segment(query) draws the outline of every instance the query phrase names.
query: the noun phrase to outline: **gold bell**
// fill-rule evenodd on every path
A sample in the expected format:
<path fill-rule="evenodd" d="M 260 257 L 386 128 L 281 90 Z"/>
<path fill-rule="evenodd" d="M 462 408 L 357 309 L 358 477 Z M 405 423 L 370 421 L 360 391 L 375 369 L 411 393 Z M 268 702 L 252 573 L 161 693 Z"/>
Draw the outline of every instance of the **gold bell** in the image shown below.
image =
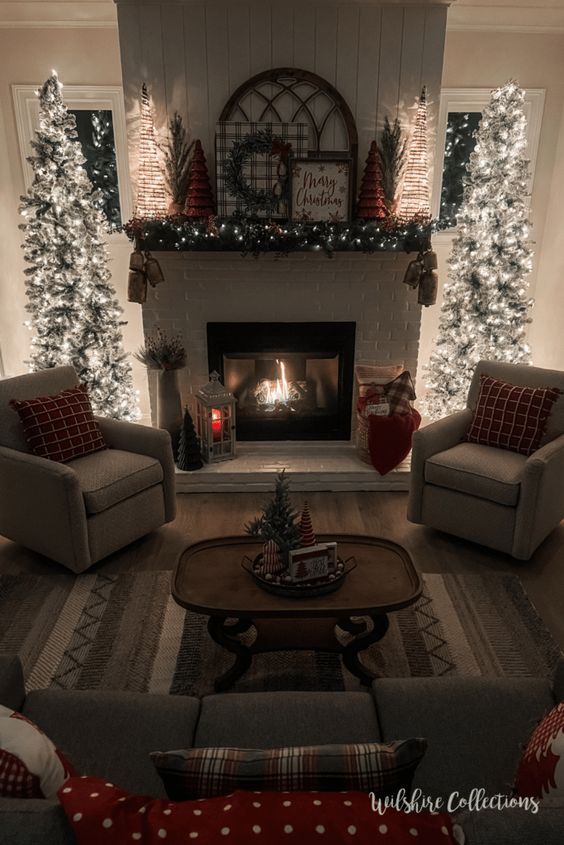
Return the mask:
<path fill-rule="evenodd" d="M 438 262 L 437 255 L 432 249 L 423 254 L 423 266 L 425 270 L 437 270 L 438 266 Z"/>
<path fill-rule="evenodd" d="M 128 301 L 142 304 L 146 301 L 147 295 L 147 281 L 144 272 L 135 270 L 129 270 L 128 289 Z"/>
<path fill-rule="evenodd" d="M 438 285 L 438 271 L 433 269 L 434 270 L 427 270 L 422 274 L 419 286 L 418 301 L 419 304 L 427 307 L 436 304 Z"/>
<path fill-rule="evenodd" d="M 148 281 L 153 287 L 165 281 L 161 267 L 158 261 L 152 256 L 150 252 L 145 252 L 145 261 L 144 270 Z"/>
<path fill-rule="evenodd" d="M 129 269 L 133 271 L 143 271 L 144 259 L 143 253 L 139 250 L 135 250 L 130 256 L 129 263 Z"/>
<path fill-rule="evenodd" d="M 419 259 L 410 261 L 408 265 L 402 282 L 413 288 L 417 287 L 419 283 L 421 274 L 423 271 L 423 267 Z"/>

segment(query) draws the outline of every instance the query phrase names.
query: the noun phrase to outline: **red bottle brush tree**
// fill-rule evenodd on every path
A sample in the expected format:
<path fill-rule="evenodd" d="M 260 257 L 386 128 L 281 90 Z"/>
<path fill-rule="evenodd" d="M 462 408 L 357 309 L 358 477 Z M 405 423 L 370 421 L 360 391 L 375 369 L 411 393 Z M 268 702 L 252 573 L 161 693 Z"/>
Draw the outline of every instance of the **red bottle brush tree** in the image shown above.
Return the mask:
<path fill-rule="evenodd" d="M 196 140 L 194 144 L 189 176 L 189 182 L 184 211 L 185 215 L 192 218 L 207 218 L 215 214 L 215 209 L 212 191 L 204 152 L 200 141 Z"/>
<path fill-rule="evenodd" d="M 382 173 L 379 153 L 376 141 L 372 141 L 367 157 L 359 194 L 356 216 L 365 220 L 374 219 L 384 219 L 387 215 L 387 211 L 383 187 Z"/>

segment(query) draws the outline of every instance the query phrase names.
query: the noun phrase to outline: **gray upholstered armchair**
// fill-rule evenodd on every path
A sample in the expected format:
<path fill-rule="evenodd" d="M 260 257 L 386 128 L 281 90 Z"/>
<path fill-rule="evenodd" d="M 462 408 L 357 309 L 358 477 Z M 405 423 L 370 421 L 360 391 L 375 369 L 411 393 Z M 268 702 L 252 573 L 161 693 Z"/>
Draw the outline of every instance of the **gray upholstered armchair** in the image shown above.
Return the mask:
<path fill-rule="evenodd" d="M 501 380 L 522 386 L 558 388 L 564 393 L 564 373 L 546 369 L 488 361 L 479 361 L 468 393 L 467 408 L 423 428 L 414 434 L 408 512 L 408 519 L 510 554 L 517 559 L 528 560 L 539 545 L 564 517 L 564 395 L 555 404 L 539 449 L 529 457 L 510 451 L 462 441 L 470 425 L 478 396 L 480 375 L 484 373 Z"/>
<path fill-rule="evenodd" d="M 25 399 L 54 394 L 78 384 L 73 367 L 59 367 L 0 381 L 0 534 L 57 561 L 78 574 L 96 562 L 175 518 L 175 471 L 169 434 L 162 430 L 101 417 L 97 418 L 105 439 L 110 448 L 74 459 L 64 464 L 33 455 L 27 446 L 18 414 L 9 405 L 10 399 Z"/>

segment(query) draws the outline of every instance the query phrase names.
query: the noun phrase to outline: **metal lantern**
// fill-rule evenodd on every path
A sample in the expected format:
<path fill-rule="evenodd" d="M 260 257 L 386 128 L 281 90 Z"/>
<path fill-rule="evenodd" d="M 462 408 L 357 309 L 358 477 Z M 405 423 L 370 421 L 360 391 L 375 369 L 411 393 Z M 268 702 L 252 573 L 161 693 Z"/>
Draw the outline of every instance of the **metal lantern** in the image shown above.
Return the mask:
<path fill-rule="evenodd" d="M 232 459 L 235 455 L 235 407 L 236 399 L 221 383 L 217 372 L 213 371 L 210 375 L 208 384 L 199 389 L 196 395 L 197 405 L 197 432 L 200 440 L 202 457 L 209 463 Z"/>

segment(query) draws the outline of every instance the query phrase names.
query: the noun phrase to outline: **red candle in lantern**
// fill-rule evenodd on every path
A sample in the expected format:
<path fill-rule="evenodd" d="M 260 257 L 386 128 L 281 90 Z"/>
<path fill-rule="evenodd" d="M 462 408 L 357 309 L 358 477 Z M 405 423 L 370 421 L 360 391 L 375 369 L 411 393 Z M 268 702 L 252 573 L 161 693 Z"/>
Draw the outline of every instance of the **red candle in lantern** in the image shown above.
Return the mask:
<path fill-rule="evenodd" d="M 216 409 L 212 409 L 212 427 L 213 441 L 215 442 L 221 440 L 222 420 L 222 415 L 220 410 Z"/>

